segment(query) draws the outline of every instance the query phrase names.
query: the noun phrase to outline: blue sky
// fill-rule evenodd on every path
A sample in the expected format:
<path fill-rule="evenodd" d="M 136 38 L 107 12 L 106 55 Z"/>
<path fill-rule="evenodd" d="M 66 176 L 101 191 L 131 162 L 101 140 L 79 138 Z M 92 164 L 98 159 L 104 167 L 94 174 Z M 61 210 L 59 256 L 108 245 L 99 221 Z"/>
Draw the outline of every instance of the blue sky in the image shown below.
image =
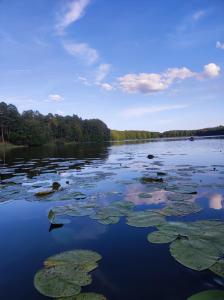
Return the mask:
<path fill-rule="evenodd" d="M 111 129 L 137 129 L 163 131 L 171 129 L 185 129 L 200 128 L 224 124 L 224 0 L 191 0 L 187 1 L 171 0 L 43 0 L 34 1 L 26 0 L 0 0 L 0 101 L 15 104 L 20 111 L 31 109 L 38 110 L 42 113 L 77 114 L 83 118 L 101 118 Z"/>

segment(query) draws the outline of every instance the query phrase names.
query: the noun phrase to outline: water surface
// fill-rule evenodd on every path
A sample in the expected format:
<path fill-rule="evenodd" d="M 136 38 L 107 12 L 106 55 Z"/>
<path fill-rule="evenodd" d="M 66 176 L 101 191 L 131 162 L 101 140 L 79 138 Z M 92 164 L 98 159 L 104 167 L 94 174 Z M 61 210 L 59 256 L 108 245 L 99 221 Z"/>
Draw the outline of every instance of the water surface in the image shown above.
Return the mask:
<path fill-rule="evenodd" d="M 103 258 L 98 267 L 93 273 L 93 283 L 82 290 L 104 294 L 109 300 L 134 299 L 148 300 L 150 299 L 183 300 L 197 292 L 209 289 L 224 289 L 224 280 L 208 270 L 199 272 L 186 268 L 173 259 L 169 252 L 169 244 L 152 244 L 147 241 L 147 234 L 156 228 L 138 228 L 127 225 L 123 216 L 117 224 L 104 225 L 88 217 L 69 217 L 70 223 L 57 228 L 52 228 L 47 217 L 49 211 L 52 207 L 73 203 L 78 200 L 71 199 L 75 192 L 80 192 L 86 195 L 85 201 L 94 201 L 103 206 L 114 201 L 131 201 L 135 206 L 134 210 L 161 209 L 167 204 L 167 193 L 186 186 L 196 192 L 191 198 L 203 208 L 200 212 L 184 216 L 170 217 L 166 220 L 177 220 L 224 219 L 224 139 L 215 138 L 213 139 L 202 139 L 191 142 L 187 140 L 108 144 L 102 145 L 90 144 L 74 146 L 31 148 L 18 148 L 1 154 L 0 169 L 0 240 L 1 268 L 0 293 L 1 299 L 36 299 L 48 299 L 36 291 L 33 285 L 34 276 L 46 258 L 60 252 L 73 249 L 91 249 L 101 254 Z M 60 191 L 45 197 L 38 197 L 34 194 L 44 189 L 48 189 L 55 180 L 63 186 Z M 157 172 L 164 172 L 164 183 L 143 184 L 140 179 L 146 177 L 160 178 Z M 147 198 L 140 197 L 141 193 L 151 193 L 151 197 Z M 147 159 L 147 154 L 152 154 L 156 157 L 151 160 Z"/>

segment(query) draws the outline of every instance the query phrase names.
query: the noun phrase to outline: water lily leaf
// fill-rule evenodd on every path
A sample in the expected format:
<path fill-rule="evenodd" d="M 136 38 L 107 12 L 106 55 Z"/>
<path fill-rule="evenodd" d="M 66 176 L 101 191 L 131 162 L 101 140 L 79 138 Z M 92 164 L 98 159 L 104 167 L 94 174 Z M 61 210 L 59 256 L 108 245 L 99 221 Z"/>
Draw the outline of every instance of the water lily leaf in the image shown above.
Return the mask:
<path fill-rule="evenodd" d="M 210 266 L 210 270 L 216 274 L 222 277 L 224 277 L 224 259 L 221 259 L 215 263 L 211 268 Z"/>
<path fill-rule="evenodd" d="M 84 199 L 88 196 L 87 195 L 80 192 L 71 192 L 73 193 L 68 193 L 64 195 L 59 199 L 62 200 L 71 200 L 73 199 L 78 200 Z"/>
<path fill-rule="evenodd" d="M 79 285 L 65 281 L 54 273 L 53 274 L 51 269 L 43 269 L 39 271 L 35 274 L 34 281 L 34 285 L 37 290 L 42 294 L 46 296 L 55 298 L 62 297 L 67 297 L 79 294 L 81 290 L 81 288 Z"/>
<path fill-rule="evenodd" d="M 133 202 L 129 201 L 115 201 L 110 204 L 110 207 L 115 208 L 123 215 L 125 215 L 129 213 L 134 207 L 135 206 Z"/>
<path fill-rule="evenodd" d="M 196 294 L 188 298 L 187 300 L 223 300 L 224 298 L 224 291 L 220 290 L 207 290 L 209 291 L 204 291 Z"/>
<path fill-rule="evenodd" d="M 157 228 L 161 231 L 167 234 L 179 236 L 177 237 L 183 237 L 196 236 L 200 235 L 201 231 L 201 226 L 196 226 L 196 223 L 198 222 L 166 222 L 166 223 L 158 225 Z"/>
<path fill-rule="evenodd" d="M 167 232 L 158 231 L 154 231 L 154 232 L 148 234 L 147 238 L 149 242 L 154 243 L 169 243 L 173 241 L 177 238 L 177 235 L 173 234 L 174 235 L 170 234 L 165 233 Z"/>
<path fill-rule="evenodd" d="M 44 263 L 44 264 L 46 267 L 50 267 L 60 265 L 70 264 L 70 263 L 78 265 L 86 264 L 99 261 L 102 257 L 96 252 L 88 250 L 74 250 L 72 251 L 67 251 L 53 256 L 48 258 Z"/>
<path fill-rule="evenodd" d="M 163 183 L 164 182 L 163 178 L 159 178 L 147 177 L 143 177 L 139 180 L 143 183 Z"/>
<path fill-rule="evenodd" d="M 105 219 L 102 219 L 98 220 L 98 222 L 104 225 L 115 224 L 119 222 L 120 218 L 115 216 L 112 216 Z"/>
<path fill-rule="evenodd" d="M 154 211 L 148 210 L 144 211 L 141 211 L 133 212 L 128 215 L 126 223 L 131 226 L 138 227 L 145 227 L 156 226 L 165 222 L 165 219 L 161 214 Z"/>
<path fill-rule="evenodd" d="M 106 297 L 100 294 L 94 293 L 80 293 L 79 295 L 70 297 L 62 298 L 57 299 L 59 300 L 107 300 Z"/>
<path fill-rule="evenodd" d="M 141 193 L 137 195 L 139 196 L 137 197 L 142 198 L 152 198 L 152 194 L 150 193 Z"/>
<path fill-rule="evenodd" d="M 40 197 L 48 196 L 49 195 L 55 192 L 55 191 L 51 189 L 46 189 L 48 190 L 40 191 L 35 193 L 35 196 Z"/>
<path fill-rule="evenodd" d="M 218 249 L 210 241 L 196 238 L 197 239 L 191 239 L 181 238 L 175 240 L 170 246 L 170 251 L 172 256 L 180 263 L 185 266 L 194 270 L 200 271 L 207 269 L 213 265 L 219 259 L 220 253 Z"/>
<path fill-rule="evenodd" d="M 67 265 L 59 265 L 55 267 L 48 269 L 52 272 L 51 273 L 65 281 L 70 283 L 74 283 L 80 286 L 85 286 L 91 284 L 92 280 L 91 276 L 89 275 L 85 269 L 85 266 L 79 265 L 69 264 L 65 264 Z"/>
<path fill-rule="evenodd" d="M 199 212 L 202 208 L 196 204 L 192 202 L 187 201 L 183 202 L 176 201 L 174 202 L 162 209 L 161 212 L 162 213 L 167 216 L 178 216 L 190 214 Z"/>
<path fill-rule="evenodd" d="M 70 223 L 70 220 L 62 218 L 60 218 L 56 215 L 52 209 L 51 209 L 48 214 L 48 218 L 51 224 L 56 225 L 61 225 Z"/>

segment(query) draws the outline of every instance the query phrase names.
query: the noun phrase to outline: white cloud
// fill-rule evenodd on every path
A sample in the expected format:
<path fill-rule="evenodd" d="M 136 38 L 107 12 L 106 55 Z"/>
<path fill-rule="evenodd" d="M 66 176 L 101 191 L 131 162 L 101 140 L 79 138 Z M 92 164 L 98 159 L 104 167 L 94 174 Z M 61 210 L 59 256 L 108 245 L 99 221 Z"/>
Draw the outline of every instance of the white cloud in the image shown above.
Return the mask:
<path fill-rule="evenodd" d="M 92 85 L 89 80 L 85 77 L 81 76 L 78 76 L 77 79 L 79 81 L 83 84 L 87 86 L 91 86 Z"/>
<path fill-rule="evenodd" d="M 218 76 L 221 70 L 219 66 L 213 63 L 204 66 L 204 71 L 200 73 L 194 72 L 185 67 L 179 68 L 170 68 L 166 71 L 162 73 L 150 73 L 128 74 L 118 78 L 118 87 L 125 92 L 130 93 L 140 92 L 141 93 L 154 93 L 162 91 L 170 87 L 174 82 L 184 80 L 190 78 L 201 79 L 212 78 Z"/>
<path fill-rule="evenodd" d="M 198 21 L 200 19 L 205 16 L 206 12 L 203 10 L 198 10 L 200 11 L 196 11 L 193 15 L 192 17 L 194 21 Z"/>
<path fill-rule="evenodd" d="M 101 83 L 100 86 L 103 90 L 110 91 L 112 91 L 114 88 L 111 84 L 107 83 Z"/>
<path fill-rule="evenodd" d="M 204 78 L 208 78 L 217 77 L 220 73 L 221 69 L 220 66 L 217 65 L 213 63 L 210 63 L 204 66 L 204 73 L 203 71 L 202 76 L 206 77 Z"/>
<path fill-rule="evenodd" d="M 87 78 L 82 76 L 78 76 L 77 79 L 83 84 L 87 86 L 97 86 L 104 90 L 109 91 L 113 90 L 114 89 L 113 85 L 106 82 L 103 82 L 105 78 L 106 78 L 110 71 L 112 66 L 109 64 L 103 63 L 105 64 L 100 64 L 91 74 L 90 78 Z"/>
<path fill-rule="evenodd" d="M 96 71 L 95 78 L 96 82 L 102 82 L 106 77 L 109 73 L 111 69 L 111 65 L 109 64 L 103 63 L 105 64 L 100 64 Z"/>
<path fill-rule="evenodd" d="M 183 109 L 188 107 L 188 105 L 184 104 L 182 105 L 167 105 L 155 106 L 137 107 L 129 108 L 125 110 L 121 113 L 122 116 L 128 118 L 136 117 L 140 117 L 149 114 L 156 113 L 164 111 L 180 109 Z"/>
<path fill-rule="evenodd" d="M 64 47 L 68 53 L 79 59 L 83 60 L 86 64 L 91 65 L 97 62 L 99 58 L 99 55 L 96 49 L 92 48 L 86 43 L 78 43 L 72 42 L 74 43 L 64 43 Z"/>
<path fill-rule="evenodd" d="M 68 26 L 77 21 L 85 14 L 85 10 L 88 5 L 90 4 L 90 0 L 72 0 L 74 1 L 70 1 L 68 5 L 66 6 L 64 10 L 64 14 L 60 16 L 60 19 L 57 25 L 56 24 L 56 29 L 58 33 L 59 34 L 63 34 L 64 31 Z"/>
<path fill-rule="evenodd" d="M 58 94 L 50 94 L 48 97 L 48 99 L 55 102 L 59 102 L 65 99 L 60 95 Z"/>
<path fill-rule="evenodd" d="M 216 45 L 216 49 L 217 48 L 224 50 L 224 41 L 223 43 L 219 41 L 217 41 Z"/>

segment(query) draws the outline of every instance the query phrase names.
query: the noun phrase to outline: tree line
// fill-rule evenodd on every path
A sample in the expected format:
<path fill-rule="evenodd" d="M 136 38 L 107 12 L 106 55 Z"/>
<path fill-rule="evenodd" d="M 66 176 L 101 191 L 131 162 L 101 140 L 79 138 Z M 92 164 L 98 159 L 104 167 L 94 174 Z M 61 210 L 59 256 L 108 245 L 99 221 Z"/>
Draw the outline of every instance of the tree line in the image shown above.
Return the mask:
<path fill-rule="evenodd" d="M 166 131 L 162 133 L 158 132 L 141 131 L 127 130 L 123 131 L 115 130 L 111 130 L 111 140 L 115 141 L 128 140 L 144 139 L 159 138 L 180 137 L 202 136 L 207 136 L 224 135 L 224 126 L 219 126 L 217 127 L 209 128 L 194 130 L 174 130 Z"/>
<path fill-rule="evenodd" d="M 1 102 L 0 105 L 0 120 L 1 142 L 7 142 L 19 145 L 37 146 L 52 142 L 99 142 L 108 141 L 110 138 L 110 131 L 105 123 L 98 119 L 83 120 L 76 115 L 70 116 L 63 116 L 56 114 L 50 114 L 44 115 L 37 111 L 29 110 L 20 114 L 14 105 Z"/>
<path fill-rule="evenodd" d="M 175 137 L 203 136 L 216 135 L 224 135 L 224 126 L 220 126 L 212 128 L 208 128 L 196 130 L 176 130 L 166 131 L 162 133 L 156 132 L 133 130 L 127 130 L 123 131 L 115 130 L 110 130 L 105 123 L 98 119 L 94 119 L 84 120 L 76 115 L 68 116 L 63 116 L 56 114 L 50 114 L 44 115 L 37 111 L 30 110 L 19 113 L 15 105 L 0 102 L 0 142 L 8 142 L 17 145 L 37 146 L 53 142 L 96 142 L 113 141 L 132 140 L 158 138 Z"/>

